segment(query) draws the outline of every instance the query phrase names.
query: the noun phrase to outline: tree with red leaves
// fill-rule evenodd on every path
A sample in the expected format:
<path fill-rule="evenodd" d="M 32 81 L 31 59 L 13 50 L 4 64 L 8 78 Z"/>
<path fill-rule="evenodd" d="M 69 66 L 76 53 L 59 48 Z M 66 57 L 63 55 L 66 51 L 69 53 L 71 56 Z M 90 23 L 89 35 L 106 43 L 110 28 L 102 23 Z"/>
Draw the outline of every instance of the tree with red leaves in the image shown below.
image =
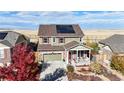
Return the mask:
<path fill-rule="evenodd" d="M 17 81 L 34 81 L 39 80 L 39 73 L 38 62 L 35 62 L 35 55 L 33 51 L 32 52 L 31 48 L 23 44 L 21 44 L 17 45 L 14 49 L 13 47 L 12 54 L 12 62 L 9 66 L 1 67 L 0 68 L 0 79 L 2 80 Z"/>

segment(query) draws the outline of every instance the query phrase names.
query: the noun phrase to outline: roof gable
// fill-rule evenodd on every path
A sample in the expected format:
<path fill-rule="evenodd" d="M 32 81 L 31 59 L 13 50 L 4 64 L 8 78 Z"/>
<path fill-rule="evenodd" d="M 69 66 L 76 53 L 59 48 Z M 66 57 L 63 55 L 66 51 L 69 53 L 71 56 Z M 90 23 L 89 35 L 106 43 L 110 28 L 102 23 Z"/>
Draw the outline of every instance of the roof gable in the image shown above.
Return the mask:
<path fill-rule="evenodd" d="M 70 49 L 71 50 L 89 50 L 91 49 L 82 45 L 79 45 L 75 47 Z"/>
<path fill-rule="evenodd" d="M 16 44 L 23 42 L 26 40 L 24 36 L 22 35 L 20 35 L 16 41 Z"/>
<path fill-rule="evenodd" d="M 9 41 L 12 46 L 14 46 L 15 45 L 17 40 L 19 36 L 19 34 L 12 32 L 8 32 L 8 33 L 4 40 L 5 40 Z"/>

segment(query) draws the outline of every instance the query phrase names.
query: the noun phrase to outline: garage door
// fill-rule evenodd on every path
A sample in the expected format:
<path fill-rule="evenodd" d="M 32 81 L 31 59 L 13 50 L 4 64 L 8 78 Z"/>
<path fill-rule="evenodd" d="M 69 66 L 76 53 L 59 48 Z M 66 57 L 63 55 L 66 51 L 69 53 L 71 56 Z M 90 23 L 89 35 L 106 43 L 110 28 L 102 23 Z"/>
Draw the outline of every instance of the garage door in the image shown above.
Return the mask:
<path fill-rule="evenodd" d="M 60 53 L 53 53 L 55 54 L 52 53 L 50 54 L 45 54 L 43 55 L 44 61 L 61 61 L 62 59 L 62 54 Z"/>

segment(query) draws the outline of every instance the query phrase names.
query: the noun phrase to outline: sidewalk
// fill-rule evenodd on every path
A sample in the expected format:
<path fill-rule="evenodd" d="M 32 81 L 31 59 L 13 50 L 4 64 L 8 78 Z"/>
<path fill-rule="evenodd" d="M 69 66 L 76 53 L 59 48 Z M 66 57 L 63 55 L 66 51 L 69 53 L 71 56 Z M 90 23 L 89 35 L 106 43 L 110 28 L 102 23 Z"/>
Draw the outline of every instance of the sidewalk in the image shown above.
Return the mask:
<path fill-rule="evenodd" d="M 118 77 L 122 79 L 122 81 L 124 81 L 124 77 L 121 73 L 116 71 L 117 70 L 111 70 L 113 74 L 117 75 Z"/>
<path fill-rule="evenodd" d="M 121 79 L 122 82 L 124 80 L 124 76 L 119 72 L 115 71 L 117 70 L 113 70 L 109 67 L 111 66 L 107 66 L 101 63 L 99 63 L 103 66 L 113 74 L 117 76 L 117 77 Z"/>

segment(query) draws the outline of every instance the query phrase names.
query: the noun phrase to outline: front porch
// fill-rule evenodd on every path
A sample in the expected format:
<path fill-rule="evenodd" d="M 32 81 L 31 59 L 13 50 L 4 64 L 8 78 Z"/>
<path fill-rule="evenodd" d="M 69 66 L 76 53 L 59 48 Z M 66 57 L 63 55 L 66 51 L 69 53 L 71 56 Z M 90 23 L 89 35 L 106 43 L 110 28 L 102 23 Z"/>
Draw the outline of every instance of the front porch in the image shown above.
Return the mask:
<path fill-rule="evenodd" d="M 67 60 L 68 64 L 74 65 L 75 66 L 88 65 L 90 64 L 90 56 L 91 50 L 88 48 L 81 45 L 81 46 L 76 47 L 71 49 L 68 51 L 67 52 Z"/>

